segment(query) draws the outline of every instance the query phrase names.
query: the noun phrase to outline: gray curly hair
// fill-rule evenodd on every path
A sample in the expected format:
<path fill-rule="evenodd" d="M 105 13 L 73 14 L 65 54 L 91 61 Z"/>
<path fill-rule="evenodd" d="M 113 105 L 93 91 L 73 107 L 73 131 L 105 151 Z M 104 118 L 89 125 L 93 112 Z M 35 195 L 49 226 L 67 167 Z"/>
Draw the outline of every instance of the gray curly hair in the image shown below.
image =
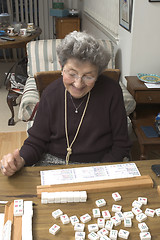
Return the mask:
<path fill-rule="evenodd" d="M 57 53 L 60 63 L 62 67 L 63 68 L 69 58 L 76 58 L 81 61 L 88 61 L 92 64 L 99 67 L 98 68 L 99 74 L 103 72 L 106 68 L 110 59 L 110 54 L 107 49 L 102 46 L 99 41 L 94 38 L 94 37 L 90 35 L 85 32 L 81 32 L 73 31 L 65 37 L 62 41 L 57 47 Z"/>

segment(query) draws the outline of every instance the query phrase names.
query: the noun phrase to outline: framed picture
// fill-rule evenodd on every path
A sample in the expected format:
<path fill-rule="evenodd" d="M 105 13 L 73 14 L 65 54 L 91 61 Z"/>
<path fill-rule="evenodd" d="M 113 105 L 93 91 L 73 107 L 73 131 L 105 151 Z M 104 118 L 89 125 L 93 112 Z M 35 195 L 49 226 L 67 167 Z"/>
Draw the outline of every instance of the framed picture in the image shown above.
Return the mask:
<path fill-rule="evenodd" d="M 131 31 L 131 27 L 132 13 L 133 0 L 119 0 L 119 22 L 120 26 L 124 27 L 126 30 Z"/>

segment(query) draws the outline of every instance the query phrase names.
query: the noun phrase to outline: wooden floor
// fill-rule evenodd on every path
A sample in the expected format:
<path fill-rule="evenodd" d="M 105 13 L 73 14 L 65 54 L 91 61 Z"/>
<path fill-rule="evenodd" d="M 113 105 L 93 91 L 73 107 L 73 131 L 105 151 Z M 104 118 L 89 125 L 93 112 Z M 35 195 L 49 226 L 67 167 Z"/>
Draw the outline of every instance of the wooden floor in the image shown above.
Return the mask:
<path fill-rule="evenodd" d="M 14 152 L 12 151 L 18 148 L 19 149 L 22 145 L 27 136 L 27 134 L 24 130 L 23 132 L 10 132 L 0 133 L 0 159 L 2 159 L 2 156 L 9 153 L 10 153 Z"/>

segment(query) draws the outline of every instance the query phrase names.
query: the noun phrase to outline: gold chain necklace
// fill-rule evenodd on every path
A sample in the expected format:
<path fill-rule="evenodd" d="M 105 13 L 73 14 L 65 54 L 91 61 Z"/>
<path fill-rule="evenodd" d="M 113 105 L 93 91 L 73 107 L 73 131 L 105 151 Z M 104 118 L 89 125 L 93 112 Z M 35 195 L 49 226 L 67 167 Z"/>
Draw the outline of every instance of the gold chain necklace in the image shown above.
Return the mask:
<path fill-rule="evenodd" d="M 80 104 L 76 107 L 76 106 L 70 93 L 70 97 L 72 102 L 75 109 L 75 112 L 77 115 L 78 111 L 79 107 L 80 108 L 83 103 L 85 99 L 85 96 L 83 99 Z"/>
<path fill-rule="evenodd" d="M 88 104 L 90 97 L 90 93 L 89 91 L 86 103 L 82 116 L 80 120 L 80 122 L 77 129 L 76 133 L 72 142 L 71 143 L 70 145 L 69 142 L 68 132 L 67 123 L 67 89 L 65 89 L 65 131 L 67 143 L 67 150 L 66 161 L 66 165 L 68 165 L 69 160 L 70 156 L 72 153 L 72 148 L 73 144 L 75 141 L 77 137 L 81 126 L 86 112 Z"/>

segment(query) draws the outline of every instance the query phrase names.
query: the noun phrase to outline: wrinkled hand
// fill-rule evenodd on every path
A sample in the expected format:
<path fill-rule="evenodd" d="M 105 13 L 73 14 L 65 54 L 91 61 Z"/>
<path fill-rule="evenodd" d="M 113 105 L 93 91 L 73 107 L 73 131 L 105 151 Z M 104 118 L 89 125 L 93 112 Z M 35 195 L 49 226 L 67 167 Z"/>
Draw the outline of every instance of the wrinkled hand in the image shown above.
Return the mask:
<path fill-rule="evenodd" d="M 21 157 L 18 149 L 16 149 L 12 154 L 10 153 L 6 155 L 4 155 L 0 163 L 0 166 L 2 174 L 6 176 L 12 176 L 12 175 L 23 167 L 25 163 L 24 159 Z"/>

